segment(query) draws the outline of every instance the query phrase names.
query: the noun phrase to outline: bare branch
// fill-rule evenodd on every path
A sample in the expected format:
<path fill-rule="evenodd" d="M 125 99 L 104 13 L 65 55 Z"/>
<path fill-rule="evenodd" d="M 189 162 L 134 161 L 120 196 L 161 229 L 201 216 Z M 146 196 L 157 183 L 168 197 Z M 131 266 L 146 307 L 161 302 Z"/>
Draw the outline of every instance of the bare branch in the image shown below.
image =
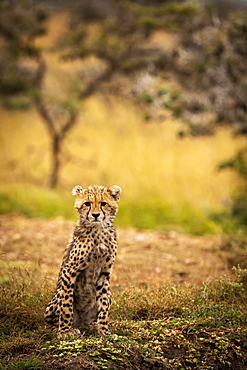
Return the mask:
<path fill-rule="evenodd" d="M 111 77 L 115 70 L 113 66 L 108 66 L 105 71 L 96 78 L 80 93 L 79 98 L 80 100 L 85 99 L 92 95 L 96 90 L 99 86 L 99 85 L 105 81 L 106 81 Z"/>
<path fill-rule="evenodd" d="M 61 141 L 64 137 L 65 137 L 66 133 L 73 128 L 76 123 L 77 118 L 79 113 L 77 112 L 79 111 L 76 110 L 72 111 L 69 118 L 66 123 L 61 129 L 59 133 Z"/>
<path fill-rule="evenodd" d="M 34 95 L 34 102 L 38 111 L 40 115 L 43 119 L 45 124 L 48 129 L 48 130 L 53 137 L 57 135 L 54 123 L 47 110 L 45 106 L 41 91 L 42 87 L 42 83 L 47 69 L 46 66 L 45 62 L 41 55 L 39 55 L 37 59 L 39 65 L 36 78 L 34 83 L 37 90 Z"/>
<path fill-rule="evenodd" d="M 87 98 L 94 94 L 97 89 L 98 89 L 100 84 L 105 81 L 108 80 L 113 73 L 114 72 L 114 68 L 109 66 L 104 72 L 97 77 L 90 83 L 88 85 L 83 91 L 79 92 L 78 97 L 79 101 Z M 75 126 L 78 115 L 78 110 L 75 110 L 71 111 L 70 116 L 66 123 L 61 129 L 59 133 L 61 141 L 63 139 L 67 132 L 73 128 Z"/>

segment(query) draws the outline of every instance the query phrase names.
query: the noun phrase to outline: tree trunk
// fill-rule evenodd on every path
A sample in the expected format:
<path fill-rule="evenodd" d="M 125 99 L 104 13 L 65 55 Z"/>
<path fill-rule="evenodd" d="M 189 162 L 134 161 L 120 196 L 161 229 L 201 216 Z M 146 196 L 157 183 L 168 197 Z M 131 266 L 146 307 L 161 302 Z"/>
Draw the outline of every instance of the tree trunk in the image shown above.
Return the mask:
<path fill-rule="evenodd" d="M 60 157 L 61 141 L 62 141 L 59 135 L 55 134 L 54 134 L 52 138 L 52 146 L 51 151 L 52 159 L 51 157 L 52 165 L 51 171 L 50 186 L 51 188 L 55 188 L 57 185 L 59 176 L 60 164 Z"/>

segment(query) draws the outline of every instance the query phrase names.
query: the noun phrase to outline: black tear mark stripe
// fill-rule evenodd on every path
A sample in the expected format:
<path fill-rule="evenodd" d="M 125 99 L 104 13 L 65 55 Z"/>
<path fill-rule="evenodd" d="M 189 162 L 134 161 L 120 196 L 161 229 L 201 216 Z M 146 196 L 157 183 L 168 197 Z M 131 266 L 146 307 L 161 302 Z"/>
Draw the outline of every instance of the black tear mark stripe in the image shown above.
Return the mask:
<path fill-rule="evenodd" d="M 87 220 L 89 218 L 89 214 L 91 209 L 91 202 L 87 213 Z"/>

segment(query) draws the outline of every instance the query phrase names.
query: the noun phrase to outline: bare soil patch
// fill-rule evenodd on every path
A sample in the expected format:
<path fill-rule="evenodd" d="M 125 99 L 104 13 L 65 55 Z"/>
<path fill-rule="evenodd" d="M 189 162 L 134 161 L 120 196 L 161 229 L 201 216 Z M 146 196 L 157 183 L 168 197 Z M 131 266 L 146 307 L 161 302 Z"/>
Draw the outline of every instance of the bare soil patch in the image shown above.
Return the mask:
<path fill-rule="evenodd" d="M 229 273 L 226 259 L 219 248 L 221 240 L 219 237 L 203 237 L 184 235 L 173 231 L 165 232 L 130 229 L 118 229 L 118 238 L 119 248 L 112 278 L 112 286 L 120 288 L 139 287 L 148 287 L 152 285 L 160 285 L 168 283 L 176 283 L 199 284 L 213 280 Z M 0 217 L 0 258 L 7 263 L 17 263 L 28 266 L 38 266 L 42 274 L 48 279 L 56 280 L 58 271 L 62 260 L 63 252 L 73 228 L 74 222 L 58 219 L 54 220 L 40 219 L 28 219 L 21 216 L 8 216 Z"/>

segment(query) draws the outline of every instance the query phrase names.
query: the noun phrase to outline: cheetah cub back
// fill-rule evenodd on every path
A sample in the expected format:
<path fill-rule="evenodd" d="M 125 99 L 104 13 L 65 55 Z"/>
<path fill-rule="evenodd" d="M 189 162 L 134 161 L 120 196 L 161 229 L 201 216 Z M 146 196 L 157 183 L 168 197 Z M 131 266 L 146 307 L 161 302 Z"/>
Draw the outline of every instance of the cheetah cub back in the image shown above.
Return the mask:
<path fill-rule="evenodd" d="M 72 194 L 76 196 L 75 207 L 79 213 L 79 217 L 72 236 L 65 251 L 58 278 L 56 291 L 46 309 L 45 314 L 45 321 L 61 337 L 80 333 L 79 328 L 83 325 L 87 325 L 95 321 L 97 322 L 98 332 L 101 334 L 108 334 L 108 314 L 111 303 L 110 278 L 117 251 L 116 231 L 113 222 L 117 213 L 121 190 L 120 186 L 113 186 L 109 188 L 101 186 L 95 185 L 84 189 L 80 186 L 73 187 Z"/>

